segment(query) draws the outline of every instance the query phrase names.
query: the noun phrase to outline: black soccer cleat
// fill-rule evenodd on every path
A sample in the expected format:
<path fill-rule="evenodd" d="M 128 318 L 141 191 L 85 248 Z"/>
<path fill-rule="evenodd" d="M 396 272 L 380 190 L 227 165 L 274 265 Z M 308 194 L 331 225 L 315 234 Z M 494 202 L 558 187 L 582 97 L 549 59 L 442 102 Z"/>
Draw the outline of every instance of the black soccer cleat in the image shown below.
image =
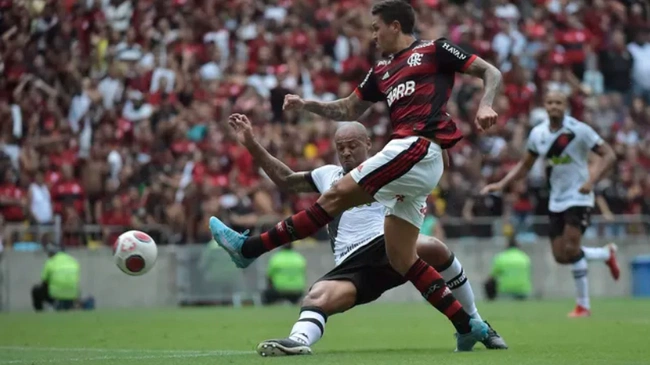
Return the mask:
<path fill-rule="evenodd" d="M 260 356 L 265 357 L 300 355 L 311 355 L 312 351 L 310 347 L 302 343 L 288 338 L 283 339 L 277 339 L 262 341 L 257 347 L 257 352 Z"/>
<path fill-rule="evenodd" d="M 488 326 L 488 336 L 486 340 L 481 341 L 487 349 L 496 350 L 503 350 L 508 349 L 508 347 L 504 340 L 490 325 L 486 320 L 485 322 Z"/>

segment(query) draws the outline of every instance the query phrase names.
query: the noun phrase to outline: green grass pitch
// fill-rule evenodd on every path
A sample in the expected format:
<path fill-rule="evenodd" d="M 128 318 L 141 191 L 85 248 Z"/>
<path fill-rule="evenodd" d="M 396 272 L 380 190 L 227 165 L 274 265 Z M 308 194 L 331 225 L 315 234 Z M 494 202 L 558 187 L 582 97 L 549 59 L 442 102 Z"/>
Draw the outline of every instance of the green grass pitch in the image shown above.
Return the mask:
<path fill-rule="evenodd" d="M 566 314 L 573 306 L 571 301 L 517 303 L 513 302 L 479 303 L 480 312 L 504 337 L 510 346 L 508 351 L 486 351 L 480 343 L 472 353 L 454 353 L 453 328 L 441 315 L 425 304 L 371 304 L 330 318 L 323 339 L 313 347 L 314 355 L 276 358 L 262 358 L 252 351 L 260 340 L 286 336 L 297 315 L 297 308 L 288 306 L 237 309 L 223 308 L 101 311 L 68 313 L 22 313 L 0 314 L 0 365 L 76 364 L 93 365 L 117 364 L 158 365 L 184 364 L 199 365 L 303 364 L 334 365 L 360 365 L 479 364 L 512 365 L 539 364 L 584 364 L 633 365 L 650 364 L 650 301 L 621 299 L 617 300 L 598 300 L 593 303 L 593 317 L 585 319 L 567 319 Z"/>

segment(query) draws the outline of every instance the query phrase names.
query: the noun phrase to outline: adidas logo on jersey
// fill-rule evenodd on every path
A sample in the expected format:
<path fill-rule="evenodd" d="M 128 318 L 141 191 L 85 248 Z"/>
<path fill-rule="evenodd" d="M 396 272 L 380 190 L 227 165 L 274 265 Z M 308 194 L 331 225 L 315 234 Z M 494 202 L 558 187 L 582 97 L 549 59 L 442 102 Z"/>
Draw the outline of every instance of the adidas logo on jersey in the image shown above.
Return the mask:
<path fill-rule="evenodd" d="M 414 46 L 414 51 L 415 50 L 426 47 L 433 45 L 436 42 L 432 41 L 427 41 L 415 47 Z"/>

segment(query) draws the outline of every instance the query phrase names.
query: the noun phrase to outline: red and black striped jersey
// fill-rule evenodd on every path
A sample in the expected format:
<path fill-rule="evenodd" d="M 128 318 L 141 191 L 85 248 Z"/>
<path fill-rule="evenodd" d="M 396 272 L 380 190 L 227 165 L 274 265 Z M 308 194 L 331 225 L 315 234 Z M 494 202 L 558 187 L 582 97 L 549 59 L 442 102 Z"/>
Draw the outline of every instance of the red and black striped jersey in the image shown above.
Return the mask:
<path fill-rule="evenodd" d="M 444 38 L 433 41 L 417 40 L 409 47 L 382 60 L 378 61 L 355 90 L 359 98 L 366 101 L 377 102 L 384 100 L 388 104 L 393 132 L 392 137 L 421 136 L 435 140 L 444 148 L 450 148 L 462 138 L 462 134 L 446 110 L 446 106 L 454 85 L 455 73 L 464 71 L 469 67 L 476 57 Z"/>

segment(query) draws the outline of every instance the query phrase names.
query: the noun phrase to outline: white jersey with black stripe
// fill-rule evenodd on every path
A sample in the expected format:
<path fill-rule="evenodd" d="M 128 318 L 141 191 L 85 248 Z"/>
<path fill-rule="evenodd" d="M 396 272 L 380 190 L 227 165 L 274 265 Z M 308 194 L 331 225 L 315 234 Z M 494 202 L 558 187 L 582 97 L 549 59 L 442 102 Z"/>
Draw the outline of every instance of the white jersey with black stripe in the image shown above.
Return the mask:
<path fill-rule="evenodd" d="M 558 213 L 575 206 L 582 207 L 593 207 L 595 200 L 594 193 L 584 194 L 579 192 L 580 187 L 588 181 L 589 177 L 588 158 L 591 151 L 605 142 L 589 125 L 569 116 L 565 116 L 561 128 L 555 131 L 551 130 L 549 120 L 544 121 L 531 130 L 526 147 L 530 153 L 545 159 L 547 166 L 547 177 L 550 187 L 549 211 Z"/>
<path fill-rule="evenodd" d="M 376 238 L 384 234 L 384 222 L 385 210 L 384 206 L 377 202 L 373 203 L 351 208 L 336 217 L 327 227 L 331 242 L 334 255 L 335 264 L 338 265 L 353 253 L 365 246 Z M 335 165 L 326 165 L 313 170 L 310 174 L 313 182 L 319 193 L 323 193 L 329 189 L 339 180 L 345 175 L 343 168 Z"/>

